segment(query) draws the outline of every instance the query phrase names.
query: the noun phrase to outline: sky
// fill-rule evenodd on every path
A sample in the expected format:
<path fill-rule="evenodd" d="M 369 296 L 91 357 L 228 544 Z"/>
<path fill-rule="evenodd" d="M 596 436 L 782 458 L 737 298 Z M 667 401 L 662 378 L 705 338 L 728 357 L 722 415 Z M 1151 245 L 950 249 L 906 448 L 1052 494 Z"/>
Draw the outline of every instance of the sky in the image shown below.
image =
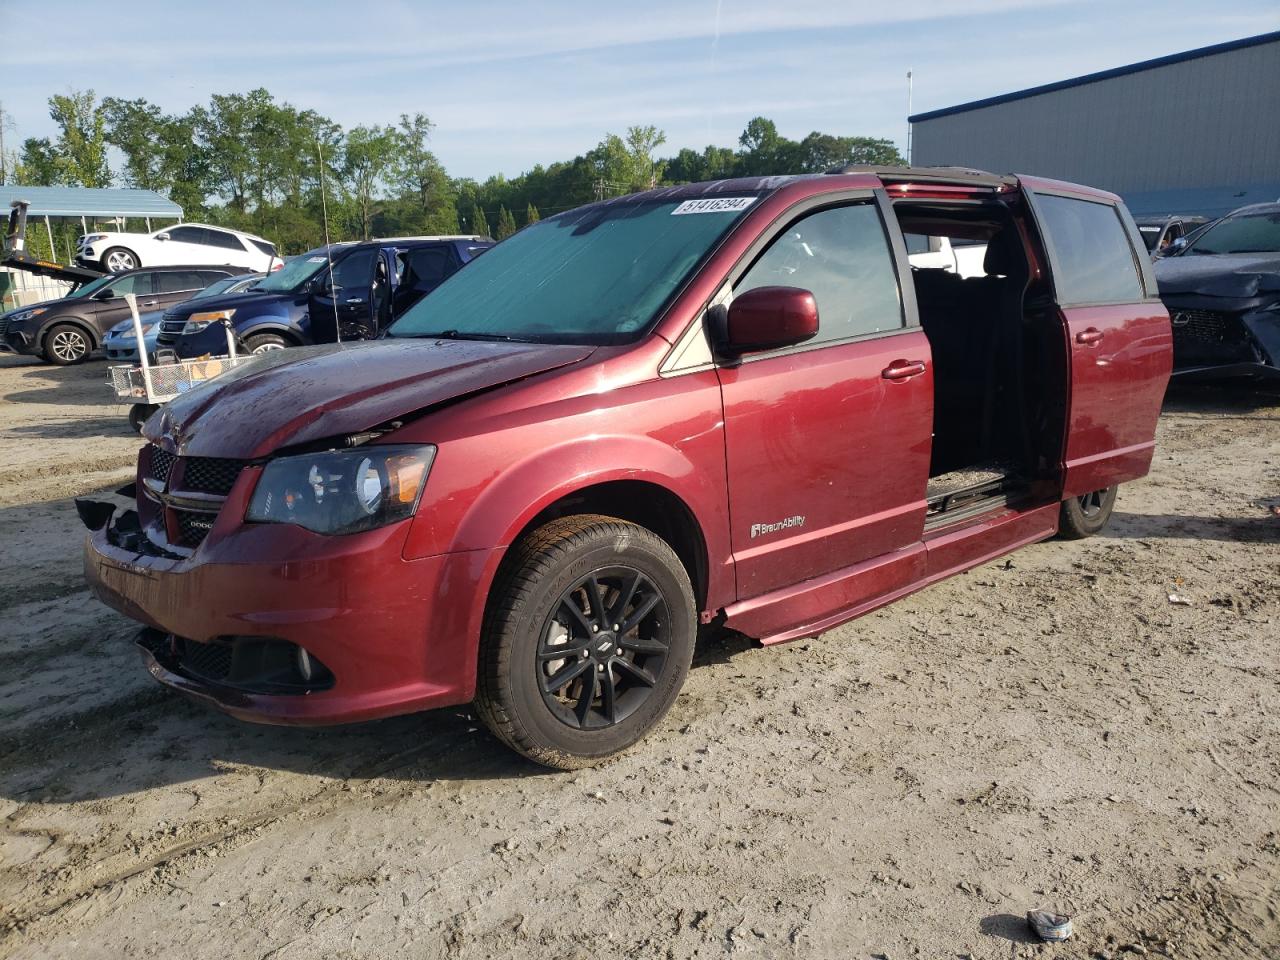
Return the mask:
<path fill-rule="evenodd" d="M 13 121 L 5 143 L 56 133 L 45 103 L 51 94 L 92 87 L 100 97 L 145 98 L 178 113 L 216 93 L 242 92 L 260 86 L 298 107 L 313 109 L 344 125 L 393 123 L 401 113 L 425 112 L 436 125 L 430 145 L 452 176 L 516 175 L 534 165 L 572 158 L 631 125 L 657 125 L 667 136 L 659 156 L 708 145 L 732 146 L 752 116 L 769 116 L 784 135 L 799 139 L 810 131 L 889 138 L 904 146 L 908 105 L 906 72 L 911 69 L 917 113 L 1280 28 L 1277 0 L 1101 0 L 959 0 L 876 3 L 827 0 L 684 0 L 531 2 L 491 0 L 271 3 L 222 0 L 215 5 L 184 0 L 143 0 L 110 6 L 70 0 L 0 0 L 0 102 Z"/>

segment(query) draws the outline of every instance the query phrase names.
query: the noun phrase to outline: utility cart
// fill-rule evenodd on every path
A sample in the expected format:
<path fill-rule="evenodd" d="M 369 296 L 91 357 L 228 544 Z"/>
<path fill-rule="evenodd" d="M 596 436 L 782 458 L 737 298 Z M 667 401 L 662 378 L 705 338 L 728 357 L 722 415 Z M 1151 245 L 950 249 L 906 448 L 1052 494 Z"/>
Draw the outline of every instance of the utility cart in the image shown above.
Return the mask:
<path fill-rule="evenodd" d="M 119 365 L 110 367 L 111 384 L 118 398 L 130 404 L 129 423 L 139 433 L 143 424 L 162 404 L 183 394 L 195 387 L 255 358 L 253 354 L 237 354 L 234 334 L 229 324 L 223 321 L 228 355 L 190 360 L 151 364 L 145 348 L 139 351 L 140 365 Z M 145 343 L 135 295 L 127 293 L 124 297 L 129 307 L 137 341 L 140 345 Z"/>

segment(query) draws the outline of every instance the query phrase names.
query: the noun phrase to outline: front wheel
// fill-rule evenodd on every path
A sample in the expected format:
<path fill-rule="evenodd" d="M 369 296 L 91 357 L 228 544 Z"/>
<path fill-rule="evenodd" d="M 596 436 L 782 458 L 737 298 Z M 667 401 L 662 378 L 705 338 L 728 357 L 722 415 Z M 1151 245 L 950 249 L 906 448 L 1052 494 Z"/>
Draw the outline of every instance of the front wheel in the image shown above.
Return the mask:
<path fill-rule="evenodd" d="M 140 265 L 137 256 L 131 251 L 122 247 L 113 247 L 106 251 L 101 258 L 101 265 L 106 272 L 113 274 L 135 269 Z"/>
<path fill-rule="evenodd" d="M 62 366 L 78 363 L 85 359 L 93 349 L 93 345 L 88 336 L 81 328 L 70 324 L 61 324 L 54 327 L 45 338 L 44 357 L 47 362 Z"/>
<path fill-rule="evenodd" d="M 1063 501 L 1060 511 L 1060 535 L 1066 539 L 1082 539 L 1098 533 L 1106 526 L 1112 513 L 1118 491 L 1118 486 L 1111 486 Z"/>
<path fill-rule="evenodd" d="M 131 427 L 136 433 L 141 434 L 142 428 L 145 423 L 158 408 L 157 404 L 140 403 L 129 406 L 128 420 Z"/>
<path fill-rule="evenodd" d="M 647 734 L 661 720 L 678 695 L 691 663 L 697 628 L 694 598 L 688 575 L 672 548 L 650 530 L 605 516 L 583 515 L 553 520 L 518 543 L 504 563 L 490 599 L 481 643 L 476 706 L 489 729 L 508 746 L 538 763 L 563 770 L 589 766 L 626 749 Z"/>
<path fill-rule="evenodd" d="M 251 354 L 260 354 L 276 350 L 284 349 L 289 346 L 288 341 L 279 334 L 269 333 L 263 333 L 248 337 L 245 341 L 245 348 Z"/>

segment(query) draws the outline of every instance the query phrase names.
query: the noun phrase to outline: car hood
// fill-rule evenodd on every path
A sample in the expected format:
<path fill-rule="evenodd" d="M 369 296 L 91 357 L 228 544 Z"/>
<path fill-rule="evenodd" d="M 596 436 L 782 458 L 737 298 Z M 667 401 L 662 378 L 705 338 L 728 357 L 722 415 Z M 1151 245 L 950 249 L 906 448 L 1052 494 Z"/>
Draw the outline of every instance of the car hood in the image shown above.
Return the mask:
<path fill-rule="evenodd" d="M 107 332 L 106 337 L 133 336 L 133 319 L 129 317 L 112 326 Z M 140 321 L 144 327 L 148 324 L 156 324 L 163 318 L 163 311 L 140 312 Z"/>
<path fill-rule="evenodd" d="M 225 294 L 184 301 L 170 308 L 165 314 L 172 318 L 185 318 L 196 312 L 207 312 L 251 306 L 264 305 L 277 302 L 295 300 L 297 293 L 278 293 L 254 291 L 243 291 L 238 293 Z"/>
<path fill-rule="evenodd" d="M 147 438 L 180 455 L 249 459 L 266 456 L 278 449 L 357 433 L 453 400 L 586 359 L 595 349 L 589 346 L 450 340 L 383 340 L 374 342 L 292 348 L 262 354 L 242 366 L 170 402 L 148 422 Z"/>
<path fill-rule="evenodd" d="M 56 298 L 54 299 L 26 304 L 1 313 L 0 317 L 10 317 L 15 314 L 26 311 L 39 308 L 48 309 L 53 307 L 62 305 L 66 302 L 66 298 Z"/>
<path fill-rule="evenodd" d="M 1280 253 L 1197 255 L 1193 253 L 1161 259 L 1155 262 L 1154 268 L 1160 295 L 1193 294 L 1203 296 L 1248 299 L 1272 292 L 1280 292 Z"/>

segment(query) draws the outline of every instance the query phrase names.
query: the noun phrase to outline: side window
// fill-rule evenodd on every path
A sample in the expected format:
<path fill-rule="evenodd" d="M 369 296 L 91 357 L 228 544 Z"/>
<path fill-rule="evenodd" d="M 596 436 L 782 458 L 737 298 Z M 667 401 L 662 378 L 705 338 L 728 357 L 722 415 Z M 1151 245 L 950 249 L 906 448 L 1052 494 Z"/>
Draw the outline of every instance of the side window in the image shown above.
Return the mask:
<path fill-rule="evenodd" d="M 405 270 L 401 282 L 410 284 L 414 289 L 431 290 L 456 270 L 456 266 L 448 249 L 443 247 L 428 247 L 408 251 L 405 255 Z"/>
<path fill-rule="evenodd" d="M 375 255 L 377 251 L 370 249 L 355 252 L 335 264 L 333 270 L 334 284 L 339 287 L 347 288 L 369 287 L 371 283 Z"/>
<path fill-rule="evenodd" d="M 202 288 L 216 282 L 228 279 L 228 274 L 217 271 L 198 271 L 199 286 Z"/>
<path fill-rule="evenodd" d="M 930 238 L 926 235 L 908 233 L 904 235 L 908 255 L 929 253 L 931 250 Z"/>
<path fill-rule="evenodd" d="M 157 293 L 164 294 L 198 290 L 204 286 L 199 273 L 195 271 L 172 271 L 157 274 L 158 288 Z"/>
<path fill-rule="evenodd" d="M 199 244 L 204 242 L 204 236 L 205 232 L 202 228 L 187 226 L 177 226 L 168 229 L 167 232 L 171 241 L 177 242 L 194 243 Z"/>
<path fill-rule="evenodd" d="M 1055 289 L 1060 305 L 1117 302 L 1136 302 L 1144 299 L 1144 289 L 1126 231 L 1115 207 L 1109 204 L 1059 196 L 1037 195 L 1035 207 L 1051 246 Z"/>
<path fill-rule="evenodd" d="M 111 287 L 117 297 L 131 293 L 137 296 L 149 295 L 154 292 L 153 282 L 154 274 L 148 272 L 127 275 L 111 285 Z"/>
<path fill-rule="evenodd" d="M 206 245 L 244 252 L 245 248 L 239 237 L 223 231 L 211 229 L 204 230 L 205 237 L 203 241 Z"/>
<path fill-rule="evenodd" d="M 830 342 L 866 334 L 899 329 L 905 324 L 897 277 L 889 243 L 876 205 L 865 203 L 822 210 L 807 216 L 788 227 L 755 262 L 735 288 L 735 296 L 761 286 L 789 286 L 810 290 L 818 304 L 819 332 L 810 343 Z"/>

